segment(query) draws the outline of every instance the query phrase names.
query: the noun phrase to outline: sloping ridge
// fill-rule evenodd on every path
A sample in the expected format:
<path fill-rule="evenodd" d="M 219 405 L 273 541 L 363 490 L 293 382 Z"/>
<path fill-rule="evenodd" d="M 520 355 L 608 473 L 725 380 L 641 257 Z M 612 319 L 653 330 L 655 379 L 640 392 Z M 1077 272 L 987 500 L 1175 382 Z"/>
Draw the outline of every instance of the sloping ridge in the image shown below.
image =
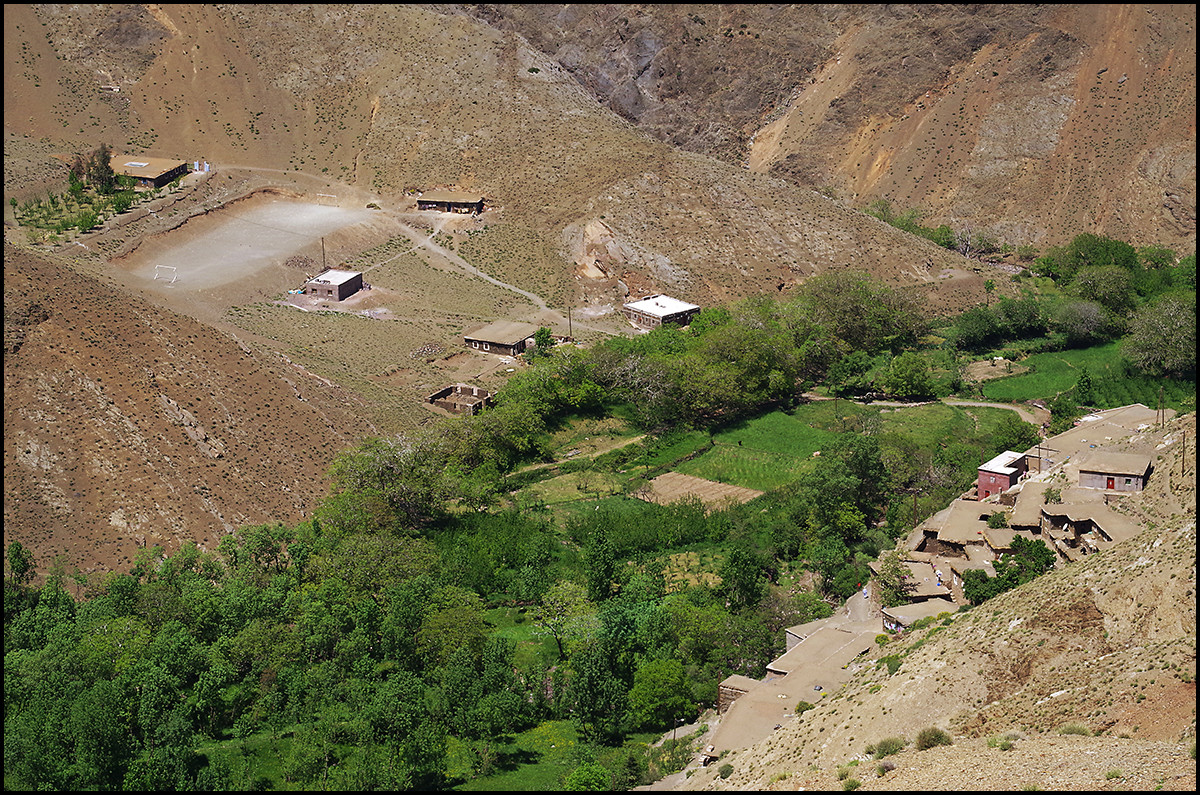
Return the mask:
<path fill-rule="evenodd" d="M 799 718 L 787 721 L 769 740 L 721 758 L 734 772 L 722 780 L 715 765 L 697 771 L 678 788 L 751 790 L 777 788 L 840 788 L 835 769 L 858 759 L 854 774 L 866 789 L 1015 789 L 1034 784 L 1043 788 L 1165 788 L 1192 790 L 1196 782 L 1194 757 L 1196 648 L 1195 413 L 1173 420 L 1162 433 L 1156 480 L 1128 511 L 1141 517 L 1147 529 L 1124 543 L 1043 576 L 1024 586 L 875 651 L 842 690 Z M 908 749 L 887 759 L 897 768 L 880 777 L 865 748 L 881 739 L 899 736 L 908 739 Z M 952 747 L 918 752 L 912 746 L 918 730 L 939 726 L 955 738 Z M 988 745 L 987 740 L 1012 732 L 1015 739 L 1011 754 Z M 1057 731 L 1066 724 L 1080 724 L 1100 737 L 1064 736 Z M 884 655 L 898 655 L 902 662 L 894 675 L 873 661 Z"/>
<path fill-rule="evenodd" d="M 140 547 L 160 545 L 170 554 L 189 539 L 210 550 L 225 532 L 242 524 L 300 521 L 327 489 L 325 471 L 334 454 L 369 429 L 362 426 L 350 395 L 292 366 L 276 354 L 258 351 L 208 326 L 161 309 L 71 267 L 65 259 L 4 246 L 5 355 L 4 360 L 4 524 L 6 541 L 17 540 L 31 549 L 44 572 L 59 553 L 66 567 L 79 566 L 86 572 L 124 569 Z"/>

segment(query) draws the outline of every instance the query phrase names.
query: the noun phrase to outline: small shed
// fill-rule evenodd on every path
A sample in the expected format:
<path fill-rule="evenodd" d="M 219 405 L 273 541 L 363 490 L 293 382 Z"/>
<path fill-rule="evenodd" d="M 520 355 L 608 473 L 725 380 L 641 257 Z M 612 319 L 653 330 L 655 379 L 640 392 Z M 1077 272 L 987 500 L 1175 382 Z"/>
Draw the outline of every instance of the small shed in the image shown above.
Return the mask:
<path fill-rule="evenodd" d="M 510 321 L 498 321 L 464 334 L 464 342 L 470 348 L 496 354 L 514 356 L 524 352 L 538 328 L 532 324 Z"/>
<path fill-rule="evenodd" d="M 959 606 L 947 598 L 935 598 L 923 602 L 881 609 L 884 630 L 897 631 L 902 631 L 907 629 L 920 619 L 935 617 L 944 613 L 955 613 Z"/>
<path fill-rule="evenodd" d="M 621 311 L 634 326 L 646 329 L 652 329 L 667 323 L 686 326 L 700 310 L 699 306 L 660 294 L 655 294 L 624 305 Z"/>
<path fill-rule="evenodd" d="M 445 409 L 453 413 L 476 415 L 484 408 L 489 407 L 494 404 L 494 393 L 484 389 L 466 384 L 460 383 L 447 386 L 428 396 L 427 402 Z"/>
<path fill-rule="evenodd" d="M 759 681 L 739 674 L 732 674 L 718 684 L 718 713 L 723 714 L 740 697 L 761 684 Z"/>
<path fill-rule="evenodd" d="M 189 164 L 184 161 L 170 159 L 123 155 L 111 155 L 110 166 L 116 175 L 132 177 L 140 186 L 157 189 L 172 182 L 177 178 L 185 175 L 190 172 Z"/>
<path fill-rule="evenodd" d="M 1128 492 L 1134 492 L 1143 490 L 1151 468 L 1151 461 L 1149 457 L 1142 455 L 1097 451 L 1079 463 L 1079 487 Z"/>
<path fill-rule="evenodd" d="M 307 281 L 303 290 L 306 295 L 327 298 L 336 301 L 342 301 L 363 288 L 363 273 L 357 272 L 330 269 Z"/>
<path fill-rule="evenodd" d="M 999 494 L 1016 485 L 1022 475 L 1027 471 L 1025 454 L 1012 451 L 1005 451 L 978 467 L 976 492 L 979 500 L 983 500 L 993 495 Z"/>
<path fill-rule="evenodd" d="M 480 214 L 484 211 L 485 197 L 479 194 L 444 190 L 434 190 L 422 193 L 417 200 L 417 206 L 419 210 L 428 210 L 466 214 Z"/>

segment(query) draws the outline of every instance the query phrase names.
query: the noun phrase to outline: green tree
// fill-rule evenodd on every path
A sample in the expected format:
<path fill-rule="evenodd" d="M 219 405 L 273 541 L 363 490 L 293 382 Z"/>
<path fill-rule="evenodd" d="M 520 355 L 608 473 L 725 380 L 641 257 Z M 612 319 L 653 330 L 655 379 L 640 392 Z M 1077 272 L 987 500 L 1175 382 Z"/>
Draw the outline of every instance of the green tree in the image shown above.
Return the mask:
<path fill-rule="evenodd" d="M 111 148 L 107 143 L 101 143 L 99 147 L 90 154 L 86 166 L 88 183 L 97 193 L 105 195 L 113 193 L 116 185 L 116 176 L 111 165 L 111 159 L 112 155 Z"/>
<path fill-rule="evenodd" d="M 631 720 L 634 727 L 649 730 L 664 729 L 674 725 L 678 720 L 691 721 L 696 717 L 696 704 L 692 697 L 691 685 L 684 666 L 676 659 L 647 660 L 635 672 L 633 688 L 629 692 L 628 700 Z"/>
<path fill-rule="evenodd" d="M 1196 372 L 1196 325 L 1195 293 L 1169 294 L 1142 308 L 1134 316 L 1130 324 L 1130 333 L 1122 342 L 1123 353 L 1136 367 L 1151 374 L 1186 377 Z"/>
<path fill-rule="evenodd" d="M 907 603 L 908 595 L 914 590 L 914 584 L 909 579 L 910 572 L 901 559 L 899 551 L 894 549 L 883 553 L 880 557 L 878 572 L 875 578 L 879 588 L 881 602 L 886 607 L 893 607 Z"/>
<path fill-rule="evenodd" d="M 13 540 L 7 547 L 7 560 L 12 578 L 20 585 L 28 584 L 35 576 L 34 559 L 32 553 L 18 541 Z"/>
<path fill-rule="evenodd" d="M 586 632 L 588 626 L 594 625 L 594 621 L 588 622 L 588 616 L 595 618 L 593 608 L 587 597 L 587 589 L 571 580 L 560 580 L 550 587 L 544 595 L 536 616 L 537 624 L 556 641 L 560 660 L 566 656 L 565 642 Z"/>
<path fill-rule="evenodd" d="M 735 546 L 724 559 L 718 571 L 721 581 L 718 592 L 726 598 L 730 607 L 734 612 L 756 606 L 766 592 L 766 584 L 763 561 L 758 555 L 742 546 Z"/>
<path fill-rule="evenodd" d="M 905 352 L 894 358 L 890 364 L 886 380 L 888 391 L 894 396 L 900 399 L 912 399 L 932 396 L 934 389 L 933 378 L 928 362 L 923 355 L 913 352 Z"/>
<path fill-rule="evenodd" d="M 595 761 L 583 763 L 569 773 L 563 781 L 563 791 L 609 791 L 612 787 L 610 773 L 602 766 Z"/>

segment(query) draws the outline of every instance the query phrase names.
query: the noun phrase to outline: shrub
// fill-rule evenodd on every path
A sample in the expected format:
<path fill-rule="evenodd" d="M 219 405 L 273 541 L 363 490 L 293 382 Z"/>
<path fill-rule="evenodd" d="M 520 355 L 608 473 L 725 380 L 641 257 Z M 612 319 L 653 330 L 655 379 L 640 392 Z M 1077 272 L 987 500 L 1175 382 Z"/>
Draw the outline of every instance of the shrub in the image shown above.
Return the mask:
<path fill-rule="evenodd" d="M 1058 730 L 1059 735 L 1071 735 L 1092 736 L 1092 731 L 1084 725 L 1076 723 L 1071 723 L 1062 725 Z"/>
<path fill-rule="evenodd" d="M 815 708 L 815 705 L 806 701 L 799 701 L 794 708 L 795 715 L 799 716 L 808 710 Z"/>
<path fill-rule="evenodd" d="M 915 743 L 917 750 L 922 751 L 940 745 L 948 745 L 952 744 L 952 740 L 949 734 L 940 728 L 930 727 L 920 731 L 917 736 Z"/>
<path fill-rule="evenodd" d="M 898 736 L 886 738 L 874 744 L 867 746 L 866 753 L 873 755 L 875 759 L 881 759 L 887 756 L 901 751 L 907 744 L 907 740 L 903 737 Z"/>
<path fill-rule="evenodd" d="M 1112 780 L 1115 779 L 1119 779 L 1124 777 L 1123 771 L 1119 769 L 1114 769 L 1106 772 L 1106 779 Z"/>
<path fill-rule="evenodd" d="M 848 791 L 854 790 L 861 786 L 861 782 L 854 778 L 848 778 L 843 781 L 842 786 L 843 790 Z"/>
<path fill-rule="evenodd" d="M 889 760 L 885 760 L 878 765 L 876 769 L 878 776 L 882 777 L 887 773 L 895 769 L 895 763 Z"/>
<path fill-rule="evenodd" d="M 732 774 L 733 770 L 733 766 L 729 763 L 725 763 L 720 767 L 718 771 L 720 778 L 726 779 Z"/>

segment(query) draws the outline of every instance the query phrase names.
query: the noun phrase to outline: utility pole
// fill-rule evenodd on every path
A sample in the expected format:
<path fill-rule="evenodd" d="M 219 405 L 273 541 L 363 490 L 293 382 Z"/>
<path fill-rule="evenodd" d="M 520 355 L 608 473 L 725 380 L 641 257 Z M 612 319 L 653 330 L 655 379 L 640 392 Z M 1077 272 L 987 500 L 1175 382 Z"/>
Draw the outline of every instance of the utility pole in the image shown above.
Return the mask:
<path fill-rule="evenodd" d="M 326 261 L 325 244 L 324 237 L 321 238 L 322 252 L 322 265 L 323 269 L 326 269 Z"/>
<path fill-rule="evenodd" d="M 568 336 L 573 338 L 572 321 L 571 313 L 571 309 L 572 308 L 568 307 Z"/>

